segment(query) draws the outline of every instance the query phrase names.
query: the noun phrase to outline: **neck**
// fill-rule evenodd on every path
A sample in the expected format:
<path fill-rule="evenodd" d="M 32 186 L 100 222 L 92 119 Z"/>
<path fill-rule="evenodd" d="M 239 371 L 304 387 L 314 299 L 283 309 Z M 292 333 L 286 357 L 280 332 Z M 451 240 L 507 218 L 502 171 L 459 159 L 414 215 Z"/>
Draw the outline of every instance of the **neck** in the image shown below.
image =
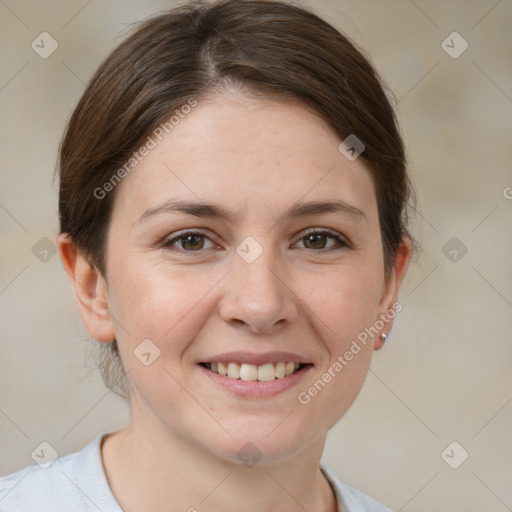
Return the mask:
<path fill-rule="evenodd" d="M 143 429 L 132 423 L 130 427 L 107 436 L 102 445 L 103 464 L 110 487 L 121 508 L 126 512 L 185 512 L 240 510 L 247 512 L 273 511 L 294 512 L 337 512 L 336 500 L 330 485 L 318 466 L 325 442 L 325 436 L 285 461 L 271 464 L 247 466 L 217 457 L 204 447 L 177 437 L 155 425 L 149 431 L 146 424 Z"/>

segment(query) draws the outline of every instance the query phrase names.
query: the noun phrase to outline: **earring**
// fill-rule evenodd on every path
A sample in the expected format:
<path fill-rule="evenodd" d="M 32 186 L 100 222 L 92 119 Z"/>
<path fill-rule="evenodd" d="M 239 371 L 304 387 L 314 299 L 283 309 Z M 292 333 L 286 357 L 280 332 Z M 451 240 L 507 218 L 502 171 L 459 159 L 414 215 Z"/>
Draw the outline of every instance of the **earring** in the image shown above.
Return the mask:
<path fill-rule="evenodd" d="M 381 337 L 384 343 L 386 342 L 389 336 L 389 335 L 383 332 L 382 334 L 381 332 Z"/>

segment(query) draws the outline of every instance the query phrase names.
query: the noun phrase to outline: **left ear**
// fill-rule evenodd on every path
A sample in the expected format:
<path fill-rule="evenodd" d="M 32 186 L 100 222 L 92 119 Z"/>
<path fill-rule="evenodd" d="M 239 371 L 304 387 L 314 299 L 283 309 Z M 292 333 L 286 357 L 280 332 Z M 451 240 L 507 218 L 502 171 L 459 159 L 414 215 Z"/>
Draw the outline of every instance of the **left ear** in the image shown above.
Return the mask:
<path fill-rule="evenodd" d="M 374 338 L 374 350 L 378 350 L 383 347 L 384 342 L 381 335 L 383 333 L 389 334 L 392 328 L 395 315 L 391 316 L 388 312 L 391 310 L 396 311 L 394 306 L 397 302 L 398 294 L 400 286 L 409 264 L 411 256 L 411 242 L 409 238 L 404 236 L 401 244 L 396 254 L 392 269 L 387 279 L 383 288 L 383 294 L 378 309 L 378 318 L 376 324 L 379 320 L 384 323 L 384 327 L 380 329 L 378 334 Z"/>

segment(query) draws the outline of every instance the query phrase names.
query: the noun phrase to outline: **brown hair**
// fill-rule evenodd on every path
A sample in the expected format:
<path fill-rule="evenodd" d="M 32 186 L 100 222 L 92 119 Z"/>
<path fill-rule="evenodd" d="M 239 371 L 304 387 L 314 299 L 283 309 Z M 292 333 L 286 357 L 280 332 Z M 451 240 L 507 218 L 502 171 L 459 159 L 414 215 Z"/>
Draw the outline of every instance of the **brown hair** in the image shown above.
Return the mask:
<path fill-rule="evenodd" d="M 404 148 L 394 113 L 374 68 L 352 42 L 324 20 L 302 7 L 274 0 L 225 0 L 212 5 L 204 2 L 191 2 L 158 15 L 144 22 L 105 59 L 92 78 L 71 117 L 60 148 L 60 179 L 59 202 L 60 231 L 69 234 L 72 241 L 106 279 L 107 273 L 104 250 L 116 189 L 99 196 L 95 191 L 104 186 L 127 162 L 150 134 L 174 112 L 193 100 L 199 100 L 214 92 L 232 88 L 278 100 L 299 100 L 314 108 L 342 139 L 353 134 L 366 146 L 361 156 L 371 171 L 376 190 L 386 275 L 390 272 L 395 256 L 404 236 L 412 239 L 407 230 L 407 206 L 412 190 L 406 168 Z M 120 395 L 128 396 L 115 340 L 101 351 L 100 366 L 105 384 Z"/>

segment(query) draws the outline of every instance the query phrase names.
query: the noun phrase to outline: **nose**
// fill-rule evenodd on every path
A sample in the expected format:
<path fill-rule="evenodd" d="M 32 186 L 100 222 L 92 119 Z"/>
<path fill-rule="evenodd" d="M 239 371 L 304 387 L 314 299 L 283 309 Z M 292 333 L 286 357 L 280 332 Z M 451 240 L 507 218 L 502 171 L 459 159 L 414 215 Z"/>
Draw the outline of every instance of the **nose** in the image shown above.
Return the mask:
<path fill-rule="evenodd" d="M 267 248 L 262 253 L 256 260 L 250 263 L 235 254 L 233 269 L 227 276 L 225 292 L 222 297 L 219 310 L 223 320 L 237 327 L 242 327 L 252 332 L 272 334 L 295 321 L 298 315 L 298 300 L 290 286 L 290 277 L 284 265 L 280 265 L 272 250 Z"/>

